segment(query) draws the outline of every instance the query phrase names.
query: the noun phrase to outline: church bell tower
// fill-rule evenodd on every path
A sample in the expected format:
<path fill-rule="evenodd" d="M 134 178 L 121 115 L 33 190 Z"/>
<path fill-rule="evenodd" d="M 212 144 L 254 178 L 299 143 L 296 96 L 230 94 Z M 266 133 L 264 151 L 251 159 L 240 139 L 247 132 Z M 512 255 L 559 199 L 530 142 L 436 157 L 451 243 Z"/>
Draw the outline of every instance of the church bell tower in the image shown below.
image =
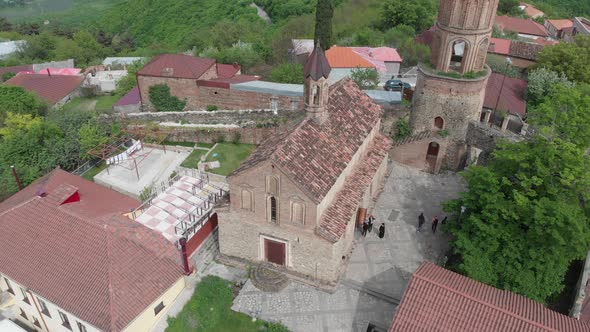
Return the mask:
<path fill-rule="evenodd" d="M 304 86 L 304 97 L 305 109 L 308 116 L 321 125 L 328 117 L 328 112 L 327 110 L 329 98 L 329 83 L 328 78 L 331 71 L 331 68 L 322 48 L 317 44 L 309 57 L 304 69 L 304 75 L 305 79 Z"/>

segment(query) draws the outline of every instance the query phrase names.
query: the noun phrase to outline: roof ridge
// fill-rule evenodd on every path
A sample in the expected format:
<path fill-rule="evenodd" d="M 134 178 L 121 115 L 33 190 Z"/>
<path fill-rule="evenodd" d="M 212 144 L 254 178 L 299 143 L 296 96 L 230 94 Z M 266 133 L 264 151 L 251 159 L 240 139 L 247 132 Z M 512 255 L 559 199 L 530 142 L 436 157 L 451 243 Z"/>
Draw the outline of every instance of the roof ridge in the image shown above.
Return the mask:
<path fill-rule="evenodd" d="M 496 310 L 520 320 L 538 327 L 544 329 L 554 332 L 558 332 L 560 331 L 552 327 L 547 326 L 507 310 L 491 303 L 482 301 L 474 296 L 459 291 L 444 284 L 422 275 L 417 274 L 422 271 L 418 271 L 413 274 L 412 278 L 417 278 L 427 282 L 463 297 L 490 308 Z M 457 273 L 460 276 L 474 282 L 482 284 L 482 285 L 496 289 L 495 287 L 482 283 L 474 279 L 469 278 L 461 275 Z M 439 266 L 429 262 L 425 267 L 429 266 L 434 266 L 443 270 L 448 273 L 455 273 Z M 504 294 L 510 291 L 498 289 Z M 523 299 L 534 302 L 533 300 L 526 298 Z M 519 296 L 523 296 L 515 293 L 514 295 Z"/>

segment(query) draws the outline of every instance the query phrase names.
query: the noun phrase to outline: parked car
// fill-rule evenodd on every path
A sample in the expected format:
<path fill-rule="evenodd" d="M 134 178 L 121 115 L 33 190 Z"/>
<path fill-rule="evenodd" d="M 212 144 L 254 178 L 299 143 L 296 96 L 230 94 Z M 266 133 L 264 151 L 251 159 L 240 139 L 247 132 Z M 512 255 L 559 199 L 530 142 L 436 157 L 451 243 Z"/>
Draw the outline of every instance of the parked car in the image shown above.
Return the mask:
<path fill-rule="evenodd" d="M 403 89 L 411 89 L 411 85 L 410 84 L 397 79 L 390 79 L 385 83 L 384 88 L 387 91 L 401 91 L 403 85 Z"/>

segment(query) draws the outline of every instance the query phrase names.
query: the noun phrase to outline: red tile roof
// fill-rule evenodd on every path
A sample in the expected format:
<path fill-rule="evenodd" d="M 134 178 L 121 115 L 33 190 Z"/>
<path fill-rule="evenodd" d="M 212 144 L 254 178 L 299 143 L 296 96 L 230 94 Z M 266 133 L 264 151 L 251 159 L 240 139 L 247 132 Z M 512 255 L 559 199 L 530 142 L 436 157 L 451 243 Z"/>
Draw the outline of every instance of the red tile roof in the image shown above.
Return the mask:
<path fill-rule="evenodd" d="M 515 17 L 503 16 L 497 16 L 495 20 L 495 25 L 501 29 L 507 31 L 511 31 L 519 33 L 543 37 L 549 37 L 548 32 L 544 26 L 536 22 L 531 19 L 524 19 Z"/>
<path fill-rule="evenodd" d="M 33 65 L 22 65 L 22 66 L 2 67 L 0 67 L 0 76 L 6 73 L 10 72 L 16 74 L 20 72 L 27 71 L 33 71 Z"/>
<path fill-rule="evenodd" d="M 334 243 L 338 241 L 346 231 L 347 226 L 352 217 L 355 213 L 363 197 L 372 181 L 377 170 L 385 158 L 391 146 L 391 140 L 387 137 L 383 135 L 378 135 L 375 139 L 364 159 L 360 161 L 359 165 L 347 179 L 345 185 L 338 193 L 335 199 L 322 216 L 319 227 L 316 229 L 316 233 L 326 239 Z"/>
<path fill-rule="evenodd" d="M 457 332 L 466 331 L 489 332 L 546 332 L 551 331 L 574 332 L 590 331 L 590 325 L 548 309 L 539 303 L 508 291 L 501 290 L 476 281 L 427 262 L 422 264 L 413 275 L 403 297 L 402 301 L 395 314 L 393 322 L 389 332 L 422 332 L 441 331 Z"/>
<path fill-rule="evenodd" d="M 138 201 L 61 170 L 57 169 L 37 181 L 0 204 L 0 272 L 28 288 L 37 294 L 83 320 L 104 331 L 121 331 L 135 318 L 183 275 L 177 251 L 163 236 L 121 215 L 140 205 Z M 80 199 L 72 197 L 76 192 Z"/>
<path fill-rule="evenodd" d="M 569 19 L 548 19 L 546 21 L 558 30 L 562 30 L 566 28 L 569 28 L 573 27 L 573 21 Z"/>
<path fill-rule="evenodd" d="M 541 11 L 535 7 L 527 3 L 521 3 L 522 6 L 525 6 L 524 13 L 528 16 L 533 18 L 546 15 Z"/>
<path fill-rule="evenodd" d="M 358 67 L 363 68 L 373 68 L 376 66 L 371 63 L 355 52 L 352 48 L 346 47 L 333 46 L 325 52 L 326 57 L 328 60 L 330 67 L 335 68 L 354 68 Z"/>
<path fill-rule="evenodd" d="M 22 74 L 16 76 L 5 82 L 5 84 L 22 87 L 27 90 L 36 94 L 51 106 L 60 101 L 80 87 L 83 82 L 84 78 L 83 76 L 54 75 L 50 76 L 46 74 Z"/>
<path fill-rule="evenodd" d="M 213 59 L 203 58 L 180 54 L 163 54 L 156 57 L 136 73 L 139 75 L 148 76 L 167 77 L 193 79 L 198 79 L 217 62 Z M 169 69 L 173 70 L 170 74 L 164 72 Z"/>
<path fill-rule="evenodd" d="M 508 55 L 509 53 L 510 48 L 511 40 L 507 39 L 495 38 L 491 38 L 491 41 L 489 47 L 488 52 L 498 54 L 504 55 Z"/>
<path fill-rule="evenodd" d="M 134 87 L 134 88 L 121 98 L 120 98 L 114 106 L 116 106 L 137 105 L 141 103 L 141 99 L 140 94 L 139 87 Z"/>
<path fill-rule="evenodd" d="M 382 113 L 382 108 L 373 101 L 349 79 L 343 79 L 330 86 L 328 110 L 329 119 L 321 125 L 312 120 L 307 118 L 290 130 L 286 131 L 263 143 L 232 175 L 240 173 L 253 167 L 263 161 L 270 159 L 290 177 L 292 181 L 300 186 L 314 202 L 319 203 L 327 194 L 359 148 L 376 125 Z"/>
<path fill-rule="evenodd" d="M 497 105 L 497 110 L 507 111 L 512 114 L 516 114 L 522 117 L 526 116 L 526 103 L 524 97 L 527 87 L 527 82 L 521 79 L 506 77 L 500 74 L 492 73 L 487 82 L 486 91 L 484 102 L 484 107 L 491 109 L 496 109 L 496 103 Z M 500 100 L 497 99 L 500 94 Z"/>
<path fill-rule="evenodd" d="M 239 73 L 241 69 L 240 65 L 236 64 L 217 64 L 217 74 L 219 78 L 231 78 L 238 74 Z"/>

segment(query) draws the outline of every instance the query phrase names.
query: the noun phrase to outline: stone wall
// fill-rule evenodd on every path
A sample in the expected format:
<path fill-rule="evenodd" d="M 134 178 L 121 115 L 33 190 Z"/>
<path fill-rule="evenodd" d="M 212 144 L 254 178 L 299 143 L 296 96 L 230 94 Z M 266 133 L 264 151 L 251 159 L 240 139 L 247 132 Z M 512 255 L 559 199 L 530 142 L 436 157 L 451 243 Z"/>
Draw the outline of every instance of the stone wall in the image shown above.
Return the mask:
<path fill-rule="evenodd" d="M 523 140 L 526 138 L 508 131 L 503 131 L 487 126 L 479 121 L 471 121 L 469 124 L 466 136 L 466 144 L 470 147 L 474 147 L 483 150 L 479 157 L 479 163 L 484 162 L 495 148 L 497 144 L 500 140 L 507 140 L 511 142 L 518 142 Z"/>
<path fill-rule="evenodd" d="M 129 120 L 133 122 L 137 121 L 142 122 L 170 122 L 185 123 L 205 125 L 219 124 L 230 125 L 238 125 L 242 127 L 251 127 L 281 124 L 293 119 L 303 118 L 304 112 L 300 111 L 282 110 L 275 111 L 267 109 L 249 109 L 247 110 L 224 110 L 208 112 L 204 111 L 170 112 L 145 112 L 121 114 L 115 115 L 117 117 Z"/>
<path fill-rule="evenodd" d="M 159 128 L 169 134 L 168 141 L 185 142 L 215 143 L 222 141 L 231 142 L 237 139 L 238 142 L 246 144 L 254 144 L 259 145 L 266 139 L 281 130 L 285 130 L 284 126 L 279 126 L 275 127 L 253 128 L 217 128 L 213 129 L 207 128 L 193 128 L 171 127 L 161 127 Z"/>

